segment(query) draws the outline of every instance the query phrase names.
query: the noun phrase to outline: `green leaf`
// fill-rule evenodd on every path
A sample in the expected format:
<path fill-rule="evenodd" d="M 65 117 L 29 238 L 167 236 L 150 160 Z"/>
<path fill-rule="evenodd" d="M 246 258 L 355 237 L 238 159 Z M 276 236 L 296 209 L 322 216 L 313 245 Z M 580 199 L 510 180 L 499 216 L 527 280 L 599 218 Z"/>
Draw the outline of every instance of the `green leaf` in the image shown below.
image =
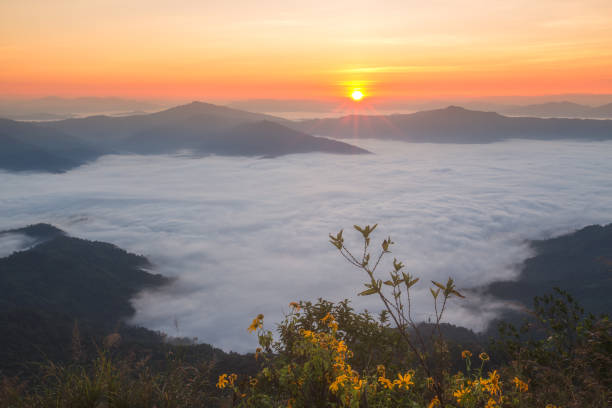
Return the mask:
<path fill-rule="evenodd" d="M 435 292 L 431 287 L 430 289 L 431 293 L 435 300 L 436 298 L 437 300 L 438 294 L 439 296 L 440 289 L 435 290 Z"/>
<path fill-rule="evenodd" d="M 334 236 L 331 234 L 329 234 L 330 241 L 337 249 L 341 250 L 343 245 L 344 240 L 342 239 L 343 230 L 339 230 L 341 231 L 335 236 Z"/>
<path fill-rule="evenodd" d="M 411 278 L 409 276 L 405 276 L 406 285 L 408 289 L 415 285 L 420 279 L 420 278 L 409 279 Z"/>
<path fill-rule="evenodd" d="M 436 286 L 441 289 L 444 290 L 447 288 L 443 285 L 437 282 L 432 280 L 431 282 Z"/>
<path fill-rule="evenodd" d="M 378 292 L 378 288 L 370 288 L 358 294 L 358 296 L 366 296 L 374 294 Z"/>
<path fill-rule="evenodd" d="M 389 236 L 387 239 L 383 241 L 382 246 L 384 252 L 390 252 L 389 249 L 390 245 L 394 244 Z"/>
<path fill-rule="evenodd" d="M 364 228 L 359 227 L 358 225 L 354 225 L 354 228 L 361 233 L 366 240 L 367 240 L 369 235 L 377 226 L 377 224 L 376 224 L 372 227 L 368 225 Z"/>
<path fill-rule="evenodd" d="M 457 291 L 453 289 L 451 292 L 452 293 L 461 298 L 465 298 L 465 296 L 461 294 Z"/>

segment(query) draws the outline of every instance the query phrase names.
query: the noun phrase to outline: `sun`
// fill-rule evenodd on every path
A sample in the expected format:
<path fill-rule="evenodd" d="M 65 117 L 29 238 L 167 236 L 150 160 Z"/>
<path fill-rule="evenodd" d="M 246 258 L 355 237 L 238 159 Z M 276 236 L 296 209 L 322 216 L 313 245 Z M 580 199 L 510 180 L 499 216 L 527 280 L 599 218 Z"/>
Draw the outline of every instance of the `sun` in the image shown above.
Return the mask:
<path fill-rule="evenodd" d="M 356 89 L 351 93 L 351 98 L 355 101 L 359 101 L 363 99 L 364 95 L 363 94 L 360 90 Z"/>

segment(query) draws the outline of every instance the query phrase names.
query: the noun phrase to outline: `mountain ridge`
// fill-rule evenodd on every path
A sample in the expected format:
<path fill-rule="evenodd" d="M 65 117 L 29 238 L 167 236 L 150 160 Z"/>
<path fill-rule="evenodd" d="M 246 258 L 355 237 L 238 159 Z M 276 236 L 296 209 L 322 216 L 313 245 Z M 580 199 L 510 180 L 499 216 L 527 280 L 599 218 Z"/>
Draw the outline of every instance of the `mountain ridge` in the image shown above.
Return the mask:
<path fill-rule="evenodd" d="M 512 117 L 493 112 L 470 110 L 456 106 L 407 114 L 377 115 L 349 115 L 339 118 L 313 119 L 294 122 L 273 116 L 195 101 L 189 104 L 178 106 L 150 114 L 115 117 L 101 115 L 75 119 L 69 119 L 41 124 L 0 119 L 0 168 L 12 171 L 40 171 L 63 172 L 79 166 L 106 154 L 168 154 L 189 150 L 196 154 L 273 157 L 289 154 L 316 152 L 340 154 L 364 154 L 370 152 L 337 139 L 375 138 L 422 143 L 491 143 L 511 139 L 550 140 L 578 140 L 595 141 L 612 140 L 612 120 Z"/>
<path fill-rule="evenodd" d="M 411 114 L 374 115 L 353 115 L 336 118 L 306 120 L 297 123 L 296 127 L 307 132 L 328 137 L 345 139 L 358 138 L 368 138 L 398 140 L 409 142 L 450 143 L 490 143 L 510 139 L 553 140 L 573 139 L 578 140 L 612 140 L 612 120 L 564 119 L 557 118 L 547 119 L 528 117 L 508 117 L 495 112 L 475 111 L 456 106 L 450 106 L 446 108 L 418 112 Z"/>
<path fill-rule="evenodd" d="M 117 117 L 100 115 L 76 119 L 69 119 L 42 124 L 27 122 L 19 122 L 6 119 L 0 120 L 0 168 L 12 171 L 40 171 L 63 172 L 79 166 L 105 154 L 171 154 L 188 149 L 197 154 L 217 154 L 221 155 L 277 157 L 288 154 L 316 152 L 339 154 L 366 154 L 366 150 L 341 142 L 313 136 L 287 126 L 289 121 L 271 116 L 200 102 L 193 102 L 154 113 Z"/>

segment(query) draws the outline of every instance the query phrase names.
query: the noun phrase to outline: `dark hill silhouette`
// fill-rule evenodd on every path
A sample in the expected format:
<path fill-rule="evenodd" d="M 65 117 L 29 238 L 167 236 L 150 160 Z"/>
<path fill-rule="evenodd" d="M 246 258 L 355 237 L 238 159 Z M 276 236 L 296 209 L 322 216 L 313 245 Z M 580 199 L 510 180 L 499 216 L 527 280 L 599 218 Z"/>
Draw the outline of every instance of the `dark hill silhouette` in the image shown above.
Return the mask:
<path fill-rule="evenodd" d="M 612 247 L 612 223 L 605 226 L 594 225 L 586 227 L 570 234 L 550 239 L 530 242 L 536 254 L 524 262 L 518 279 L 513 281 L 501 281 L 492 283 L 485 288 L 485 292 L 497 298 L 521 303 L 526 306 L 530 306 L 533 298 L 555 286 L 570 293 L 586 311 L 594 313 L 610 313 L 612 309 Z"/>
<path fill-rule="evenodd" d="M 127 325 L 124 321 L 133 315 L 134 310 L 129 300 L 142 289 L 158 287 L 167 283 L 168 278 L 146 272 L 150 265 L 146 258 L 125 251 L 113 245 L 70 237 L 63 231 L 48 224 L 35 224 L 27 227 L 0 232 L 0 237 L 4 234 L 25 234 L 38 245 L 0 259 L 0 375 L 19 375 L 27 377 L 40 374 L 40 363 L 51 361 L 58 363 L 74 362 L 79 359 L 86 361 L 97 356 L 109 333 L 116 342 L 113 348 L 113 354 L 119 353 L 129 359 L 151 359 L 158 365 L 167 363 L 169 354 L 176 353 L 193 361 L 212 361 L 222 366 L 213 370 L 211 377 L 215 380 L 223 369 L 253 369 L 255 360 L 252 355 L 246 356 L 221 351 L 205 344 L 189 346 L 174 346 L 165 340 L 191 344 L 193 339 L 169 339 L 166 335 L 143 328 Z"/>
<path fill-rule="evenodd" d="M 57 237 L 66 235 L 65 232 L 49 224 L 40 223 L 17 229 L 8 230 L 0 232 L 0 238 L 9 234 L 16 234 L 25 236 L 29 239 L 26 241 L 28 247 L 32 247 L 41 243 Z M 26 248 L 21 248 L 22 250 Z"/>
<path fill-rule="evenodd" d="M 112 327 L 119 320 L 131 317 L 134 312 L 129 300 L 140 290 L 165 284 L 168 280 L 160 275 L 154 275 L 144 270 L 151 266 L 146 258 L 129 253 L 111 244 L 84 240 L 67 236 L 64 232 L 46 224 L 39 224 L 22 229 L 12 230 L 3 233 L 21 233 L 42 242 L 26 250 L 17 252 L 0 260 L 0 308 L 7 310 L 15 307 L 29 309 L 51 311 L 80 319 L 95 321 Z"/>
<path fill-rule="evenodd" d="M 57 236 L 66 235 L 66 233 L 60 229 L 52 225 L 43 223 L 39 223 L 16 229 L 8 230 L 0 232 L 0 234 L 22 234 L 27 235 L 37 240 L 46 240 Z"/>
<path fill-rule="evenodd" d="M 460 107 L 451 106 L 444 109 L 418 112 L 413 114 L 403 114 L 372 116 L 360 115 L 329 119 L 316 119 L 299 122 L 295 127 L 310 133 L 337 138 L 371 138 L 400 140 L 410 142 L 453 143 L 489 143 L 514 138 L 544 140 L 574 139 L 583 140 L 612 140 L 612 121 L 602 120 L 525 118 L 521 117 L 506 117 L 494 112 L 485 112 L 468 110 Z"/>
<path fill-rule="evenodd" d="M 158 335 L 145 329 L 126 326 L 123 322 L 135 313 L 129 300 L 142 289 L 156 287 L 169 282 L 166 278 L 146 272 L 143 268 L 150 266 L 146 258 L 129 253 L 108 243 L 95 242 L 69 237 L 62 231 L 47 224 L 37 224 L 24 228 L 1 232 L 0 234 L 26 234 L 36 245 L 0 259 L 0 375 L 7 373 L 14 374 L 31 371 L 24 363 L 32 361 L 65 360 L 71 356 L 71 344 L 75 327 L 79 330 L 85 348 L 92 349 L 93 343 L 101 344 L 103 338 L 110 333 L 120 332 L 123 339 L 149 343 L 161 342 Z"/>
<path fill-rule="evenodd" d="M 15 374 L 32 371 L 23 363 L 50 359 L 54 361 L 67 360 L 74 351 L 71 346 L 76 326 L 84 342 L 83 347 L 95 352 L 95 344 L 99 345 L 107 334 L 119 332 L 124 340 L 148 343 L 160 343 L 160 336 L 148 330 L 124 325 L 124 320 L 132 316 L 134 311 L 129 300 L 140 290 L 159 286 L 169 281 L 165 277 L 149 273 L 143 269 L 150 266 L 146 258 L 129 253 L 108 243 L 95 242 L 69 237 L 62 231 L 48 224 L 36 224 L 29 227 L 0 232 L 0 235 L 9 234 L 27 235 L 30 240 L 29 248 L 0 259 L 0 375 L 7 373 Z"/>

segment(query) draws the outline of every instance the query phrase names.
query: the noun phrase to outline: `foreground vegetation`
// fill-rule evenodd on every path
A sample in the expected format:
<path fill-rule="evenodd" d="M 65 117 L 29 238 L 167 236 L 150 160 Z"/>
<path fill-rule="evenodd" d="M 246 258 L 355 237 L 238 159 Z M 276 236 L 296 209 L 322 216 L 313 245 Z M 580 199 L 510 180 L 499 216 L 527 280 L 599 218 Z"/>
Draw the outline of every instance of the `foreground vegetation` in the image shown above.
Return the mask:
<path fill-rule="evenodd" d="M 445 284 L 432 280 L 430 289 L 433 302 L 433 323 L 425 324 L 413 320 L 411 292 L 420 280 L 405 271 L 403 263 L 393 258 L 387 277 L 378 272 L 391 252 L 392 238 L 386 238 L 375 252 L 371 250 L 371 237 L 377 226 L 355 227 L 364 242 L 357 255 L 345 245 L 343 232 L 330 236 L 331 242 L 345 259 L 361 271 L 367 279 L 361 296 L 378 296 L 383 310 L 380 315 L 354 311 L 348 302 L 291 302 L 291 310 L 274 332 L 264 327 L 264 315 L 256 316 L 247 330 L 256 333 L 259 346 L 249 358 L 255 365 L 227 365 L 214 359 L 203 359 L 181 352 L 198 346 L 168 347 L 163 362 L 144 353 L 137 356 L 118 352 L 112 335 L 99 348 L 95 359 L 86 359 L 76 353 L 72 363 L 61 365 L 50 363 L 41 366 L 36 377 L 26 380 L 4 378 L 0 390 L 0 407 L 197 407 L 208 406 L 267 407 L 461 407 L 469 408 L 496 407 L 607 407 L 612 405 L 612 326 L 607 316 L 586 315 L 570 295 L 561 290 L 536 298 L 530 317 L 521 328 L 502 323 L 499 336 L 488 343 L 448 337 L 451 327 L 442 322 L 450 301 L 464 297 L 450 277 Z"/>

